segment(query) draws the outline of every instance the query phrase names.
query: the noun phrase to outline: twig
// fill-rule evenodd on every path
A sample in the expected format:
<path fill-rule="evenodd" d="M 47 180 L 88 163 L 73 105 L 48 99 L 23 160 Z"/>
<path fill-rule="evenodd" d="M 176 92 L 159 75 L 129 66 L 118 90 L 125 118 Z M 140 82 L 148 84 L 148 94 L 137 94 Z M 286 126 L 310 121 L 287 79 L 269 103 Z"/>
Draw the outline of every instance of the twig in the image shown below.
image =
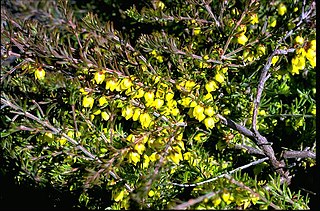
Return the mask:
<path fill-rule="evenodd" d="M 42 126 L 47 128 L 51 130 L 53 134 L 58 134 L 62 136 L 68 140 L 68 141 L 74 145 L 79 149 L 86 155 L 93 160 L 95 160 L 99 163 L 103 163 L 100 159 L 91 153 L 85 148 L 81 145 L 75 140 L 70 137 L 66 134 L 62 132 L 61 133 L 62 129 L 52 126 L 47 120 L 43 121 L 38 118 L 32 114 L 26 111 L 22 111 L 24 110 L 20 107 L 16 105 L 15 105 L 8 100 L 1 98 L 1 103 L 12 108 L 13 109 L 17 111 L 19 111 L 20 115 L 22 115 L 35 121 L 42 125 Z M 109 173 L 114 179 L 119 180 L 123 180 L 118 176 L 114 173 L 115 172 L 110 171 Z M 129 192 L 132 192 L 132 188 L 127 184 L 125 184 L 125 186 Z"/>
<path fill-rule="evenodd" d="M 297 151 L 293 150 L 291 151 L 284 151 L 282 157 L 285 158 L 296 158 L 294 159 L 301 158 L 309 158 L 316 159 L 316 154 L 312 152 L 308 151 Z"/>
<path fill-rule="evenodd" d="M 184 203 L 178 205 L 171 209 L 176 210 L 181 210 L 186 209 L 191 206 L 201 202 L 206 199 L 209 199 L 214 196 L 222 192 L 222 190 L 217 191 L 211 192 L 210 192 L 204 195 L 194 199 L 191 199 Z"/>
<path fill-rule="evenodd" d="M 273 208 L 279 210 L 280 208 L 278 206 L 271 202 L 267 199 L 259 194 L 255 192 L 249 187 L 240 182 L 236 181 L 234 178 L 229 175 L 227 175 L 223 176 L 227 179 L 232 183 L 244 189 L 249 191 L 251 194 L 260 198 L 265 202 L 271 206 Z"/>
<path fill-rule="evenodd" d="M 183 187 L 193 187 L 197 186 L 214 181 L 218 179 L 234 173 L 241 170 L 245 169 L 258 164 L 263 162 L 269 159 L 268 157 L 264 157 L 264 158 L 257 160 L 243 166 L 241 166 L 229 172 L 224 173 L 208 180 L 203 181 L 201 182 L 190 184 L 184 184 L 174 183 L 170 183 L 176 186 Z"/>
<path fill-rule="evenodd" d="M 221 24 L 219 22 L 213 13 L 210 6 L 209 7 L 209 3 L 207 3 L 203 0 L 202 1 L 205 6 L 205 7 L 209 14 L 214 20 L 217 26 L 220 27 Z"/>

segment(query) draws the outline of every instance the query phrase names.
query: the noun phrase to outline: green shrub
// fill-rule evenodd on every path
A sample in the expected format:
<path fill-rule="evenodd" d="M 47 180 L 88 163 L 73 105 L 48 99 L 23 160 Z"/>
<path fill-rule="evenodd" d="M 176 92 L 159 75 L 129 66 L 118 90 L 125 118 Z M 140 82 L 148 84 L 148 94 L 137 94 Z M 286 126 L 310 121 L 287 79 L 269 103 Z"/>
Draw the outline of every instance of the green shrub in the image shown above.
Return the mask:
<path fill-rule="evenodd" d="M 5 161 L 14 160 L 21 169 L 15 179 L 20 182 L 31 178 L 41 185 L 50 186 L 77 194 L 80 202 L 75 207 L 83 206 L 92 209 L 176 209 L 180 208 L 203 209 L 244 209 L 248 208 L 309 209 L 309 194 L 291 191 L 290 182 L 298 167 L 309 168 L 315 165 L 315 85 L 316 79 L 315 2 L 289 1 L 175 1 L 152 1 L 138 7 L 134 5 L 122 13 L 128 23 L 139 27 L 148 26 L 150 33 L 142 34 L 133 28 L 123 31 L 114 29 L 112 21 L 104 22 L 104 17 L 91 13 L 82 14 L 70 3 L 63 1 L 31 1 L 26 4 L 16 1 L 5 4 L 1 11 L 1 47 L 1 86 L 2 156 Z M 96 196 L 94 191 L 104 191 L 108 193 L 103 199 Z"/>

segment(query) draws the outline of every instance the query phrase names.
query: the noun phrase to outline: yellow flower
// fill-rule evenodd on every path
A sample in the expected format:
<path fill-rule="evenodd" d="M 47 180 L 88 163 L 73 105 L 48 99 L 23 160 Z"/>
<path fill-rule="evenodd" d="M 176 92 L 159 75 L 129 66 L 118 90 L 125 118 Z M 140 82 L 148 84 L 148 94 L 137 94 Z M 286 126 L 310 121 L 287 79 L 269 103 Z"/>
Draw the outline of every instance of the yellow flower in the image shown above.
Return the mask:
<path fill-rule="evenodd" d="M 275 17 L 272 17 L 268 20 L 270 20 L 270 25 L 271 27 L 275 27 L 277 23 L 277 21 Z"/>
<path fill-rule="evenodd" d="M 191 97 L 184 97 L 180 100 L 179 101 L 179 102 L 182 106 L 186 107 L 190 107 L 189 106 L 192 100 Z"/>
<path fill-rule="evenodd" d="M 201 132 L 197 134 L 193 139 L 197 141 L 197 142 L 201 142 L 206 139 L 203 138 L 207 135 L 205 133 Z"/>
<path fill-rule="evenodd" d="M 138 143 L 140 144 L 136 144 L 134 147 L 135 151 L 136 150 L 141 156 L 142 154 L 145 150 L 146 149 L 144 144 L 142 143 Z"/>
<path fill-rule="evenodd" d="M 159 56 L 156 56 L 156 58 L 160 64 L 161 63 L 163 62 L 163 57 L 161 55 L 157 55 Z"/>
<path fill-rule="evenodd" d="M 207 128 L 208 129 L 212 129 L 215 125 L 214 119 L 211 117 L 209 117 L 205 119 L 204 122 L 204 123 Z"/>
<path fill-rule="evenodd" d="M 118 83 L 117 79 L 113 78 L 110 78 L 108 81 L 107 79 L 106 86 L 105 88 L 108 90 L 109 88 L 112 92 L 113 91 L 117 88 L 118 84 Z"/>
<path fill-rule="evenodd" d="M 200 27 L 196 27 L 193 29 L 194 35 L 197 35 L 201 33 L 201 28 Z"/>
<path fill-rule="evenodd" d="M 129 106 L 125 106 L 127 107 L 123 107 L 122 110 L 122 116 L 125 117 L 126 120 L 130 119 L 133 115 L 133 107 Z"/>
<path fill-rule="evenodd" d="M 211 93 L 207 93 L 203 98 L 203 101 L 206 102 L 212 102 L 213 101 L 213 97 Z"/>
<path fill-rule="evenodd" d="M 250 18 L 251 22 L 250 23 L 252 24 L 259 23 L 258 17 L 259 16 L 255 13 L 251 15 Z"/>
<path fill-rule="evenodd" d="M 46 72 L 42 69 L 44 68 L 37 68 L 34 73 L 35 74 L 35 78 L 39 80 L 43 80 L 45 77 Z"/>
<path fill-rule="evenodd" d="M 101 112 L 101 115 L 102 119 L 106 121 L 109 120 L 110 116 L 107 112 Z"/>
<path fill-rule="evenodd" d="M 92 114 L 97 115 L 101 114 L 101 110 L 99 109 Z"/>
<path fill-rule="evenodd" d="M 214 199 L 213 202 L 213 203 L 215 207 L 219 205 L 221 202 L 222 201 L 220 197 L 218 197 Z"/>
<path fill-rule="evenodd" d="M 203 115 L 204 109 L 202 106 L 198 105 L 194 107 L 193 111 L 193 115 L 197 120 L 202 121 L 205 117 L 204 113 Z"/>
<path fill-rule="evenodd" d="M 254 56 L 251 51 L 252 50 L 246 49 L 243 51 L 243 54 L 244 62 L 249 61 L 249 62 L 253 61 L 254 57 Z"/>
<path fill-rule="evenodd" d="M 156 193 L 152 190 L 150 190 L 148 194 L 149 197 L 153 197 L 155 194 Z"/>
<path fill-rule="evenodd" d="M 105 77 L 105 73 L 104 75 L 103 71 L 98 71 L 100 72 L 96 72 L 94 76 L 94 80 L 95 80 L 97 84 L 100 84 L 104 81 Z"/>
<path fill-rule="evenodd" d="M 237 39 L 237 42 L 242 45 L 246 45 L 245 44 L 248 40 L 248 39 L 245 34 L 244 32 L 240 34 Z"/>
<path fill-rule="evenodd" d="M 287 10 L 286 6 L 282 3 L 281 2 L 278 6 L 278 14 L 282 16 L 287 12 Z"/>
<path fill-rule="evenodd" d="M 148 156 L 147 156 L 145 153 L 143 157 L 144 159 L 142 166 L 144 169 L 147 168 L 148 168 L 150 160 Z"/>
<path fill-rule="evenodd" d="M 136 94 L 132 97 L 133 99 L 136 98 L 142 98 L 143 97 L 145 93 L 143 89 L 144 88 L 139 88 Z"/>
<path fill-rule="evenodd" d="M 153 104 L 154 98 L 154 93 L 150 91 L 148 92 L 147 92 L 144 94 L 144 98 L 147 103 L 147 106 L 151 106 Z"/>
<path fill-rule="evenodd" d="M 232 203 L 231 202 L 230 197 L 230 193 L 226 191 L 225 190 L 222 194 L 222 196 L 221 196 L 224 201 L 228 204 Z"/>
<path fill-rule="evenodd" d="M 79 91 L 84 95 L 86 95 L 90 92 L 85 91 L 85 89 L 84 88 L 80 88 L 80 90 Z"/>
<path fill-rule="evenodd" d="M 266 50 L 265 46 L 260 44 L 257 49 L 257 52 L 259 56 L 260 56 L 264 55 Z"/>
<path fill-rule="evenodd" d="M 168 92 L 165 97 L 166 101 L 169 101 L 173 99 L 174 95 L 174 93 L 172 92 Z"/>
<path fill-rule="evenodd" d="M 183 154 L 183 159 L 186 160 L 191 160 L 189 159 L 193 157 L 192 156 L 191 152 L 187 152 Z"/>
<path fill-rule="evenodd" d="M 126 139 L 126 140 L 130 142 L 134 142 L 135 140 L 135 136 L 133 134 L 129 134 Z"/>
<path fill-rule="evenodd" d="M 312 49 L 311 47 L 307 50 L 306 55 L 306 57 L 310 63 L 313 68 L 316 66 L 316 53 L 315 49 Z"/>
<path fill-rule="evenodd" d="M 112 198 L 117 202 L 122 201 L 122 200 L 124 197 L 124 196 L 128 194 L 126 190 L 124 189 L 119 192 L 114 192 L 113 190 L 112 194 Z"/>
<path fill-rule="evenodd" d="M 102 106 L 108 103 L 108 102 L 105 96 L 103 96 L 99 98 L 99 105 Z"/>
<path fill-rule="evenodd" d="M 132 81 L 128 78 L 123 78 L 120 83 L 119 86 L 120 84 L 120 89 L 123 91 L 129 89 L 132 85 Z"/>
<path fill-rule="evenodd" d="M 162 1 L 158 1 L 157 5 L 159 9 L 160 8 L 162 11 L 165 7 L 165 5 Z"/>
<path fill-rule="evenodd" d="M 178 165 L 181 160 L 182 162 L 183 158 L 181 152 L 176 152 L 178 153 L 171 153 L 169 156 L 170 160 L 174 162 L 174 163 Z"/>
<path fill-rule="evenodd" d="M 192 89 L 196 84 L 194 81 L 186 81 L 185 86 L 186 90 L 190 92 Z"/>
<path fill-rule="evenodd" d="M 310 49 L 315 50 L 316 50 L 316 40 L 312 40 L 310 43 Z"/>
<path fill-rule="evenodd" d="M 302 45 L 304 43 L 304 39 L 300 36 L 297 36 L 295 39 L 295 43 Z"/>
<path fill-rule="evenodd" d="M 204 60 L 208 60 L 209 58 L 209 56 L 208 55 L 204 55 L 203 58 Z"/>
<path fill-rule="evenodd" d="M 215 80 L 219 82 L 220 83 L 224 82 L 224 75 L 218 72 L 215 76 Z"/>
<path fill-rule="evenodd" d="M 210 107 L 205 108 L 204 112 L 207 116 L 212 117 L 214 114 L 215 113 L 213 107 L 209 106 Z"/>
<path fill-rule="evenodd" d="M 218 86 L 216 82 L 214 81 L 208 81 L 210 82 L 206 83 L 205 87 L 208 93 L 209 93 L 216 90 L 217 88 L 218 90 Z"/>
<path fill-rule="evenodd" d="M 149 156 L 149 157 L 152 162 L 157 161 L 155 160 L 159 159 L 159 155 L 155 152 L 153 153 Z"/>
<path fill-rule="evenodd" d="M 265 110 L 259 110 L 258 114 L 262 116 L 265 116 L 266 114 Z"/>
<path fill-rule="evenodd" d="M 137 121 L 141 113 L 141 109 L 139 108 L 135 108 L 134 111 L 133 117 L 132 117 L 134 121 Z"/>
<path fill-rule="evenodd" d="M 164 104 L 164 100 L 160 99 L 155 99 L 153 103 L 153 105 L 156 109 L 160 109 L 163 104 Z"/>
<path fill-rule="evenodd" d="M 139 119 L 142 126 L 142 128 L 148 128 L 152 120 L 149 114 L 148 113 L 144 113 L 140 115 Z"/>
<path fill-rule="evenodd" d="M 272 62 L 273 67 L 278 60 L 279 60 L 279 56 L 273 56 L 272 59 L 271 64 Z"/>
<path fill-rule="evenodd" d="M 130 152 L 129 155 L 129 162 L 134 164 L 135 166 L 140 160 L 140 155 L 136 152 Z"/>
<path fill-rule="evenodd" d="M 87 108 L 88 107 L 92 108 L 94 103 L 94 98 L 86 96 L 83 98 L 83 102 L 82 103 L 83 107 Z"/>

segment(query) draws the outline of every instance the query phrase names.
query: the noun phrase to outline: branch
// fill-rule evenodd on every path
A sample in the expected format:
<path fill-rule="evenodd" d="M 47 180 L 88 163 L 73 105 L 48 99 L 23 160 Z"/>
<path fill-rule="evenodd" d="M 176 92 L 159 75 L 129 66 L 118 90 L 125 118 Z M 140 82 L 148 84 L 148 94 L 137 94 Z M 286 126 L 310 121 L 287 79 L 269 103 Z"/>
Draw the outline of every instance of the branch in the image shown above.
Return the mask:
<path fill-rule="evenodd" d="M 181 210 L 186 209 L 191 206 L 201 202 L 206 199 L 209 199 L 215 195 L 216 195 L 223 191 L 222 190 L 218 190 L 220 191 L 210 192 L 204 195 L 194 199 L 191 199 L 186 202 L 176 206 L 177 207 L 171 208 L 174 210 Z"/>
<path fill-rule="evenodd" d="M 227 179 L 232 183 L 244 189 L 249 191 L 252 195 L 259 197 L 262 200 L 268 204 L 273 208 L 279 210 L 280 208 L 276 205 L 271 202 L 267 199 L 259 194 L 255 192 L 249 187 L 245 185 L 241 182 L 237 181 L 229 175 L 225 175 L 226 180 Z"/>
<path fill-rule="evenodd" d="M 187 184 L 171 183 L 172 184 L 176 186 L 183 187 L 193 187 L 197 186 L 214 181 L 218 179 L 226 176 L 227 175 L 232 174 L 236 172 L 250 167 L 261 163 L 269 159 L 268 157 L 264 157 L 264 158 L 257 160 L 243 166 L 241 166 L 229 172 L 224 173 L 208 180 L 207 180 L 200 182 L 191 184 Z"/>
<path fill-rule="evenodd" d="M 96 160 L 99 164 L 103 163 L 100 159 L 91 153 L 84 147 L 77 142 L 77 141 L 70 137 L 66 134 L 62 132 L 61 133 L 62 129 L 54 127 L 46 120 L 44 121 L 39 119 L 39 118 L 28 112 L 23 110 L 23 108 L 19 107 L 20 106 L 14 104 L 8 100 L 3 98 L 1 98 L 1 104 L 2 104 L 11 108 L 17 111 L 19 111 L 17 113 L 35 121 L 42 125 L 43 127 L 47 128 L 52 131 L 53 134 L 58 134 L 67 139 L 70 143 L 74 145 L 79 149 L 92 160 Z M 108 172 L 114 179 L 119 180 L 123 180 L 118 176 L 112 171 Z M 125 186 L 129 192 L 133 191 L 131 187 L 127 184 L 125 184 Z"/>
<path fill-rule="evenodd" d="M 214 20 L 217 26 L 220 27 L 221 24 L 219 22 L 213 13 L 210 6 L 209 7 L 209 3 L 206 3 L 205 0 L 202 0 L 202 1 L 205 6 L 205 7 L 209 14 Z"/>
<path fill-rule="evenodd" d="M 293 151 L 284 151 L 282 157 L 285 158 L 296 158 L 294 159 L 303 158 L 307 158 L 316 159 L 316 154 L 310 151 L 297 151 L 291 150 Z"/>

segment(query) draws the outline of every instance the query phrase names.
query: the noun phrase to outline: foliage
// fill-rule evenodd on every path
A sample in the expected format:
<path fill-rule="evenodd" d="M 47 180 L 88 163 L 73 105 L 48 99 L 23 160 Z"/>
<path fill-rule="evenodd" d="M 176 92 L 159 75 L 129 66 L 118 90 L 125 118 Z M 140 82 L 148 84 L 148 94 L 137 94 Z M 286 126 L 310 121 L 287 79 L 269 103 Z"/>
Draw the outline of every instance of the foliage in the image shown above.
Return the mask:
<path fill-rule="evenodd" d="M 307 169 L 315 165 L 315 87 L 316 79 L 315 2 L 289 1 L 195 1 L 162 1 L 156 0 L 135 5 L 123 12 L 127 24 L 151 27 L 150 33 L 141 34 L 133 28 L 123 31 L 114 29 L 113 23 L 91 12 L 82 14 L 73 9 L 71 4 L 66 1 L 29 1 L 27 5 L 17 1 L 3 4 L 1 11 L 1 86 L 2 156 L 7 163 L 12 160 L 21 168 L 15 179 L 20 182 L 30 178 L 44 186 L 49 185 L 62 190 L 67 189 L 79 197 L 79 204 L 73 205 L 96 209 L 130 209 L 134 208 L 155 209 L 181 208 L 202 209 L 244 209 L 249 208 L 308 209 L 309 195 L 291 191 L 290 182 L 298 165 Z M 95 190 L 108 192 L 103 198 L 95 197 Z"/>

